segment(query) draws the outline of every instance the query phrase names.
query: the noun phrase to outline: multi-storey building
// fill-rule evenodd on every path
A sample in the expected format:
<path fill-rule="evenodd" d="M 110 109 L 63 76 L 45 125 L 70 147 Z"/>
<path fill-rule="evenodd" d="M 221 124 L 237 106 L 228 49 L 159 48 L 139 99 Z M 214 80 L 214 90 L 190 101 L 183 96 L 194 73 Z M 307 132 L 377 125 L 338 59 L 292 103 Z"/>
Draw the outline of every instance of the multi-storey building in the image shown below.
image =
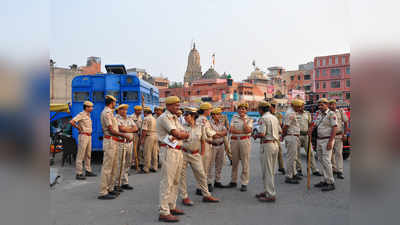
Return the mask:
<path fill-rule="evenodd" d="M 315 87 L 314 89 L 315 93 L 314 100 L 323 97 L 331 99 L 335 99 L 340 102 L 341 101 L 348 103 L 350 103 L 351 95 L 351 84 L 350 61 L 350 53 L 346 53 L 344 54 L 333 55 L 325 56 L 319 56 L 314 58 L 314 77 Z"/>

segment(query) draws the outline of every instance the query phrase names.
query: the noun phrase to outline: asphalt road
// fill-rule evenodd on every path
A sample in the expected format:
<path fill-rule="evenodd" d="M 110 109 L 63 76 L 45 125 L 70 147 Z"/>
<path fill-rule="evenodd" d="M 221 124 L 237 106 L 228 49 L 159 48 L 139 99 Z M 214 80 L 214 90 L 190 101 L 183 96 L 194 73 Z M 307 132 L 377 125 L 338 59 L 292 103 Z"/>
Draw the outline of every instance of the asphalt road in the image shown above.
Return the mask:
<path fill-rule="evenodd" d="M 188 174 L 188 188 L 191 198 L 196 204 L 192 207 L 183 206 L 179 197 L 177 207 L 184 210 L 186 215 L 180 217 L 181 221 L 177 224 L 198 225 L 257 225 L 261 224 L 276 225 L 342 225 L 349 224 L 350 160 L 344 162 L 345 180 L 336 180 L 336 190 L 325 194 L 315 187 L 307 190 L 305 177 L 299 185 L 285 184 L 283 175 L 276 174 L 277 198 L 276 203 L 262 203 L 256 200 L 254 195 L 262 191 L 262 181 L 260 176 L 261 172 L 258 155 L 259 144 L 253 143 L 251 158 L 251 177 L 247 192 L 241 192 L 237 189 L 216 189 L 212 194 L 222 200 L 220 204 L 207 204 L 201 202 L 201 197 L 194 194 L 195 188 L 195 181 L 189 167 Z M 53 225 L 138 225 L 161 224 L 158 220 L 158 202 L 160 173 L 144 174 L 132 174 L 129 178 L 134 190 L 122 193 L 118 199 L 107 201 L 97 200 L 100 177 L 89 178 L 85 181 L 75 181 L 74 176 L 74 167 L 69 165 L 64 167 L 59 167 L 60 162 L 56 160 L 56 165 L 50 170 L 60 176 L 59 183 L 50 189 L 51 197 L 51 220 Z M 227 184 L 230 180 L 231 168 L 227 162 L 223 172 L 223 183 Z M 319 183 L 320 177 L 311 176 L 311 184 Z M 101 165 L 93 165 L 94 172 L 100 174 Z M 305 152 L 302 156 L 303 166 L 305 172 Z"/>

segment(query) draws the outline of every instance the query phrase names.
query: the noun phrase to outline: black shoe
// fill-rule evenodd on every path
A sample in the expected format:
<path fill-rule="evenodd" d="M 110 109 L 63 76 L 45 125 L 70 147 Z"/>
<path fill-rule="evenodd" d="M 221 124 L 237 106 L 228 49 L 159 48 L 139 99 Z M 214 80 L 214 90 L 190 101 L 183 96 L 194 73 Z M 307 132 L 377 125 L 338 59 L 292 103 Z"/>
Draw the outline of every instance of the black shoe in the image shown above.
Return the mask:
<path fill-rule="evenodd" d="M 322 181 L 314 185 L 314 187 L 321 188 L 326 187 L 328 184 L 325 182 Z"/>
<path fill-rule="evenodd" d="M 109 194 L 105 195 L 99 196 L 97 198 L 101 200 L 109 200 L 114 199 L 117 197 L 114 195 Z"/>
<path fill-rule="evenodd" d="M 136 166 L 134 165 L 133 164 L 130 168 L 130 169 L 135 170 L 136 170 Z"/>
<path fill-rule="evenodd" d="M 121 193 L 124 192 L 121 187 L 115 186 L 114 187 L 114 191 Z"/>
<path fill-rule="evenodd" d="M 277 170 L 283 174 L 281 175 L 285 175 L 286 173 L 284 168 L 280 168 Z"/>
<path fill-rule="evenodd" d="M 196 195 L 203 196 L 201 189 L 196 189 Z"/>
<path fill-rule="evenodd" d="M 297 173 L 298 176 L 303 176 L 302 170 L 298 170 Z"/>
<path fill-rule="evenodd" d="M 76 180 L 86 180 L 86 177 L 82 174 L 76 174 Z"/>
<path fill-rule="evenodd" d="M 312 175 L 317 176 L 322 176 L 322 174 L 318 171 L 316 171 L 312 173 L 314 174 Z"/>
<path fill-rule="evenodd" d="M 86 171 L 85 174 L 86 177 L 96 177 L 97 175 L 96 174 L 92 172 Z"/>
<path fill-rule="evenodd" d="M 128 184 L 125 184 L 121 186 L 121 189 L 128 190 L 133 190 L 134 188 Z"/>
<path fill-rule="evenodd" d="M 236 188 L 237 187 L 237 183 L 233 182 L 230 182 L 229 184 L 224 187 L 227 188 Z"/>
<path fill-rule="evenodd" d="M 247 190 L 247 186 L 245 185 L 241 185 L 240 191 L 242 192 L 246 192 Z"/>
<path fill-rule="evenodd" d="M 293 178 L 293 179 L 298 180 L 302 180 L 302 176 L 301 178 L 297 173 Z"/>
<path fill-rule="evenodd" d="M 337 174 L 337 178 L 340 179 L 344 179 L 343 173 L 339 172 Z"/>
<path fill-rule="evenodd" d="M 214 189 L 212 184 L 208 184 L 208 190 L 209 192 L 213 192 L 213 188 Z"/>
<path fill-rule="evenodd" d="M 120 193 L 114 190 L 113 191 L 109 191 L 109 194 L 107 195 L 111 195 L 116 197 L 119 196 Z"/>
<path fill-rule="evenodd" d="M 293 178 L 288 178 L 288 176 L 285 180 L 285 183 L 292 184 L 299 184 L 299 181 Z"/>
<path fill-rule="evenodd" d="M 224 188 L 224 186 L 219 182 L 215 182 L 214 184 L 214 188 Z"/>
<path fill-rule="evenodd" d="M 159 169 L 163 166 L 161 164 L 158 164 L 158 169 Z"/>
<path fill-rule="evenodd" d="M 333 175 L 337 175 L 338 172 L 337 171 L 333 171 Z"/>
<path fill-rule="evenodd" d="M 150 169 L 150 172 L 155 173 L 158 171 L 154 169 Z"/>
<path fill-rule="evenodd" d="M 335 190 L 335 185 L 333 184 L 327 184 L 326 186 L 321 189 L 321 191 L 326 192 L 327 191 L 331 191 Z"/>

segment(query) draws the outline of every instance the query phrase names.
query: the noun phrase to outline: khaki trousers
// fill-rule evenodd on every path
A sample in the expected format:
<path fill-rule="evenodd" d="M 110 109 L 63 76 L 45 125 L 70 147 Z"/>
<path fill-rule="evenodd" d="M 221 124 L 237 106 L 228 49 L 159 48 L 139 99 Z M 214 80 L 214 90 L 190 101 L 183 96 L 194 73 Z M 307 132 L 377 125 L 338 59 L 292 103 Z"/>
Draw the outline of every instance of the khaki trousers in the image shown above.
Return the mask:
<path fill-rule="evenodd" d="M 250 176 L 249 163 L 250 159 L 251 143 L 249 137 L 248 139 L 238 140 L 231 140 L 232 160 L 232 169 L 231 182 L 236 183 L 237 181 L 238 174 L 239 160 L 241 163 L 242 167 L 242 171 L 240 179 L 242 185 L 248 185 Z"/>
<path fill-rule="evenodd" d="M 100 194 L 100 195 L 104 195 L 108 194 L 109 191 L 113 191 L 114 189 L 115 180 L 118 170 L 117 171 L 118 159 L 118 142 L 115 141 L 111 139 L 103 139 L 103 152 L 104 152 L 102 168 L 101 173 Z"/>
<path fill-rule="evenodd" d="M 121 180 L 121 185 L 128 184 L 128 176 L 129 176 L 128 172 L 130 168 L 130 162 L 129 156 L 131 156 L 132 152 L 132 147 L 133 143 L 131 142 L 129 143 L 118 143 L 119 147 L 118 167 L 117 172 L 118 170 L 118 177 L 120 176 L 121 168 L 122 166 L 122 173 L 120 178 Z M 116 185 L 120 184 L 118 178 L 116 181 Z M 122 165 L 121 163 L 122 161 Z"/>
<path fill-rule="evenodd" d="M 278 160 L 279 169 L 283 169 L 285 168 L 284 163 L 282 150 L 282 146 L 280 142 L 277 144 L 279 145 Z"/>
<path fill-rule="evenodd" d="M 275 172 L 279 150 L 279 143 L 277 142 L 273 142 L 269 143 L 261 144 L 260 153 L 260 161 L 262 173 L 262 177 L 264 186 L 264 192 L 265 192 L 267 196 L 276 196 L 275 181 Z"/>
<path fill-rule="evenodd" d="M 287 135 L 286 137 L 285 135 L 285 142 L 287 150 L 287 177 L 289 178 L 293 178 L 297 173 L 296 169 L 295 168 L 295 161 L 297 158 L 298 150 L 300 145 L 300 141 L 298 137 L 296 136 L 291 135 Z"/>
<path fill-rule="evenodd" d="M 227 155 L 230 159 L 232 157 L 231 148 L 228 136 L 227 134 L 225 137 L 224 135 L 224 142 L 225 150 L 227 154 Z"/>
<path fill-rule="evenodd" d="M 210 166 L 208 170 L 208 180 L 210 180 L 212 184 L 213 176 L 213 172 L 215 168 L 215 182 L 220 182 L 221 178 L 222 169 L 224 165 L 225 157 L 225 149 L 224 145 L 219 145 L 221 146 L 212 146 L 211 155 L 211 159 Z"/>
<path fill-rule="evenodd" d="M 162 147 L 162 151 L 164 151 L 164 157 L 161 171 L 160 190 L 160 200 L 159 198 L 160 204 L 160 215 L 169 215 L 171 209 L 176 209 L 176 201 L 178 193 L 178 189 L 180 182 L 181 171 L 183 166 L 183 154 L 181 150 L 172 149 L 170 148 Z"/>
<path fill-rule="evenodd" d="M 211 159 L 212 155 L 212 145 L 206 142 L 205 145 L 205 149 L 204 154 L 200 157 L 202 157 L 203 168 L 206 175 L 208 175 L 208 171 L 210 168 Z M 211 180 L 208 180 L 207 178 L 207 183 L 210 184 L 211 184 Z"/>
<path fill-rule="evenodd" d="M 91 153 L 92 149 L 91 140 L 91 136 L 83 135 L 82 134 L 78 136 L 78 151 L 76 159 L 76 174 L 83 174 L 83 160 L 85 163 L 85 170 L 89 172 L 92 172 L 91 167 Z"/>
<path fill-rule="evenodd" d="M 298 152 L 298 156 L 296 162 L 296 166 L 297 170 L 301 170 L 302 168 L 300 157 L 301 147 L 304 147 L 306 153 L 308 154 L 309 136 L 305 135 L 301 135 L 299 138 L 300 142 L 300 144 Z M 316 166 L 315 155 L 314 150 L 313 152 L 311 147 L 310 159 L 311 158 L 310 166 L 312 173 L 317 172 L 318 170 Z M 307 159 L 308 161 L 308 156 Z"/>
<path fill-rule="evenodd" d="M 199 153 L 195 154 L 187 153 L 183 153 L 183 165 L 181 173 L 181 177 L 179 189 L 180 191 L 180 195 L 182 199 L 188 198 L 187 186 L 186 177 L 186 169 L 189 164 L 192 169 L 192 171 L 197 182 L 197 186 L 201 189 L 203 196 L 207 197 L 211 195 L 208 190 L 207 182 L 207 178 L 203 168 L 202 159 L 201 155 Z"/>
<path fill-rule="evenodd" d="M 144 147 L 143 150 L 144 148 L 143 154 L 144 152 L 144 170 L 145 172 L 149 172 L 150 167 L 151 168 L 155 170 L 158 170 L 158 139 L 157 135 L 150 135 L 145 137 Z"/>
<path fill-rule="evenodd" d="M 139 147 L 136 146 L 138 146 L 137 143 L 140 141 L 138 134 L 134 134 L 133 142 L 136 143 L 136 145 L 135 145 L 137 149 L 136 148 L 137 152 L 139 165 L 144 165 L 145 163 L 144 155 L 144 151 L 142 150 L 144 150 L 143 146 L 139 145 Z M 135 160 L 133 156 L 133 162 L 135 165 Z"/>
<path fill-rule="evenodd" d="M 329 139 L 318 139 L 317 142 L 317 155 L 322 167 L 323 177 L 323 178 L 326 183 L 333 184 L 334 182 L 331 160 L 332 156 L 332 150 L 327 151 L 327 145 L 329 141 Z"/>
<path fill-rule="evenodd" d="M 339 172 L 343 173 L 343 142 L 342 137 L 336 137 L 333 149 L 332 160 L 332 167 L 334 172 Z"/>

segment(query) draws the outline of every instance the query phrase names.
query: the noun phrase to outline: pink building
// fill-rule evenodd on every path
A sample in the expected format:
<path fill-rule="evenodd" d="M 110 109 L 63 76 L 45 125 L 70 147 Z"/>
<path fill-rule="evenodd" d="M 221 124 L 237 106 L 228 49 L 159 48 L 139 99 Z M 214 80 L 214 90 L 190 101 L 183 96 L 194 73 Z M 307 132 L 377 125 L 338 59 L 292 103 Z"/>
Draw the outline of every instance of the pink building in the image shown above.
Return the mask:
<path fill-rule="evenodd" d="M 351 84 L 350 61 L 350 53 L 345 53 L 347 54 L 343 54 L 324 56 L 319 56 L 314 58 L 314 77 L 313 77 L 315 84 L 313 88 L 315 93 L 314 100 L 323 97 L 330 99 L 342 100 L 343 102 L 350 103 L 351 95 Z"/>

